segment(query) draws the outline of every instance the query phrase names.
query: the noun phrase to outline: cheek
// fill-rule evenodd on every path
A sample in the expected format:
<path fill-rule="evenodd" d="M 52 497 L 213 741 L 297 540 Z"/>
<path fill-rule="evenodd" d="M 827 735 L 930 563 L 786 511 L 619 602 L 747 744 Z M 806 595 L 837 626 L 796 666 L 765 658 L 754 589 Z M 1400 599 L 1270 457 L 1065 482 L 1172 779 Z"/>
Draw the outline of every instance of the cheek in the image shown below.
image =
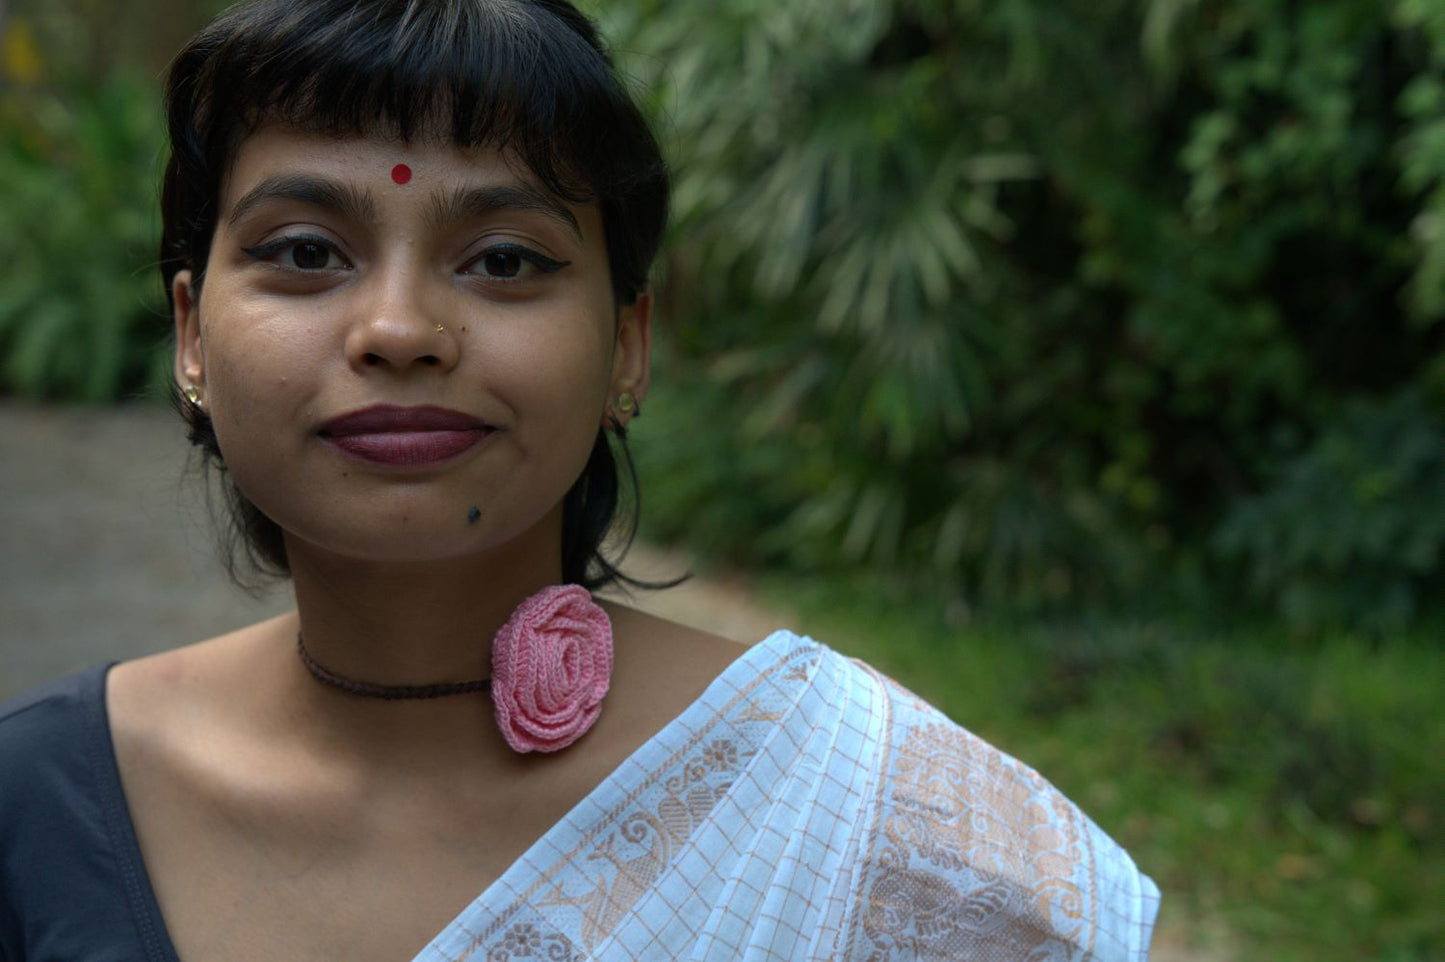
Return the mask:
<path fill-rule="evenodd" d="M 238 441 L 260 439 L 280 440 L 279 428 L 295 423 L 306 407 L 306 370 L 315 371 L 320 360 L 317 346 L 285 334 L 274 321 L 227 311 L 204 329 L 208 407 L 223 451 L 229 463 L 249 453 L 234 449 Z"/>
<path fill-rule="evenodd" d="M 305 315 L 280 310 L 265 297 L 246 297 L 243 293 L 220 290 L 215 298 L 201 304 L 201 328 L 208 375 L 214 370 L 217 375 L 242 384 L 253 383 L 257 380 L 287 375 L 293 370 L 315 363 L 323 346 L 318 333 L 325 330 L 330 318 L 309 312 Z M 207 302 L 221 305 L 216 310 L 206 311 Z"/>
<path fill-rule="evenodd" d="M 536 323 L 528 329 L 512 331 L 508 337 L 491 344 L 484 343 L 477 345 L 498 381 L 508 384 L 516 395 L 520 414 L 526 415 L 528 409 L 546 412 L 551 419 L 570 416 L 593 431 L 598 426 L 610 383 L 614 335 L 610 313 L 604 314 L 591 304 L 589 310 L 572 309 L 562 317 L 578 319 L 572 322 Z"/>
<path fill-rule="evenodd" d="M 540 324 L 523 336 L 508 338 L 505 348 L 498 342 L 487 358 L 487 376 L 517 418 L 515 439 L 522 459 L 534 469 L 514 478 L 515 494 L 538 507 L 547 507 L 541 502 L 559 500 L 582 473 L 603 422 L 611 371 L 611 320 L 604 331 L 596 320 L 553 328 Z"/>

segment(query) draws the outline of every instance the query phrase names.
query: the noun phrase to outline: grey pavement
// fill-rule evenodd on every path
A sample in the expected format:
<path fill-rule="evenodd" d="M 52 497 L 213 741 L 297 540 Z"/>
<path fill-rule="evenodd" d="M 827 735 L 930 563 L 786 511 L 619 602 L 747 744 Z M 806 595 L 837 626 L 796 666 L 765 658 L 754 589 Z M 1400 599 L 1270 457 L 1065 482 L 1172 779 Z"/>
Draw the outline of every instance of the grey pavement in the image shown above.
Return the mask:
<path fill-rule="evenodd" d="M 289 591 L 284 588 L 258 600 L 231 585 L 220 562 L 199 473 L 188 469 L 188 446 L 180 418 L 164 406 L 46 407 L 0 402 L 0 699 L 95 662 L 130 658 L 203 639 L 289 608 Z"/>

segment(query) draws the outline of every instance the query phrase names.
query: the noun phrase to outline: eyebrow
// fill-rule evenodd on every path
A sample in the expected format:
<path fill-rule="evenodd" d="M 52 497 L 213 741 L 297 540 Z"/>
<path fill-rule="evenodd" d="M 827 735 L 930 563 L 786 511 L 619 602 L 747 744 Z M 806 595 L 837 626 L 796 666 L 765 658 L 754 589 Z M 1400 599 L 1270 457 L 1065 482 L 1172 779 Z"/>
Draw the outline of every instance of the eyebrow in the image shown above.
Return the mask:
<path fill-rule="evenodd" d="M 277 175 L 267 178 L 249 191 L 234 205 L 227 218 L 227 225 L 233 227 L 254 209 L 272 200 L 291 200 L 338 212 L 352 219 L 364 222 L 373 222 L 376 218 L 376 205 L 369 192 L 363 191 L 343 182 L 312 175 Z"/>
<path fill-rule="evenodd" d="M 562 223 L 581 241 L 582 233 L 577 218 L 561 201 L 541 189 L 525 184 L 457 188 L 448 195 L 434 194 L 429 218 L 434 226 L 472 219 L 479 219 L 504 210 L 517 210 L 540 213 Z"/>

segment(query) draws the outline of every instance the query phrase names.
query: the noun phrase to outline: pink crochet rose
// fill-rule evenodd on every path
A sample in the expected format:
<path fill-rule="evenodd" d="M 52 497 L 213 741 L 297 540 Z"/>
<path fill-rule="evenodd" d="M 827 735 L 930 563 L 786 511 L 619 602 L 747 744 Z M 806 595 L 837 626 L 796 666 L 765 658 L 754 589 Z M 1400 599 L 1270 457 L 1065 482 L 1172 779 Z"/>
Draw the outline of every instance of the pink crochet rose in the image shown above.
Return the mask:
<path fill-rule="evenodd" d="M 610 619 L 585 588 L 577 585 L 557 585 L 544 589 L 521 603 L 493 640 L 491 690 L 498 726 L 509 745 L 517 752 L 560 750 L 580 738 L 596 721 L 609 686 L 613 660 L 613 645 Z"/>

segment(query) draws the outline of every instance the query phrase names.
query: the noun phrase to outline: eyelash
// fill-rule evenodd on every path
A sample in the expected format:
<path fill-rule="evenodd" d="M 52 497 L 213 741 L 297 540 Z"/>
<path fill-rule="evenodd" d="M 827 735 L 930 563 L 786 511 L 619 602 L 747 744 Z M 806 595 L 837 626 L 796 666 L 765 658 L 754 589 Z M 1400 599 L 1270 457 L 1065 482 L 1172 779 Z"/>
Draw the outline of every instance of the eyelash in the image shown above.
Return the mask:
<path fill-rule="evenodd" d="M 350 265 L 346 259 L 331 241 L 317 235 L 291 235 L 254 247 L 242 248 L 243 253 L 257 260 L 265 261 L 290 248 L 306 245 L 313 245 L 321 248 Z M 283 269 L 304 273 L 319 273 L 321 269 L 310 270 L 286 265 Z"/>
<path fill-rule="evenodd" d="M 521 245 L 505 243 L 491 246 L 482 251 L 466 265 L 469 276 L 481 276 L 497 282 L 516 282 L 516 278 L 485 275 L 470 275 L 470 269 L 482 263 L 487 257 L 497 254 L 510 254 L 520 258 L 545 274 L 554 273 L 570 265 L 571 261 L 559 261 Z"/>
<path fill-rule="evenodd" d="M 558 261 L 522 245 L 504 243 L 488 247 L 467 263 L 463 272 L 471 276 L 480 276 L 499 283 L 515 283 L 518 279 L 513 277 L 472 274 L 471 269 L 484 261 L 487 257 L 498 254 L 514 255 L 545 274 L 555 273 L 570 265 L 571 261 Z M 307 245 L 320 247 L 350 265 L 334 244 L 325 238 L 314 235 L 290 235 L 258 246 L 242 249 L 244 253 L 255 259 L 265 261 L 291 248 Z M 287 265 L 284 269 L 302 273 L 319 273 L 326 268 L 308 269 Z"/>

